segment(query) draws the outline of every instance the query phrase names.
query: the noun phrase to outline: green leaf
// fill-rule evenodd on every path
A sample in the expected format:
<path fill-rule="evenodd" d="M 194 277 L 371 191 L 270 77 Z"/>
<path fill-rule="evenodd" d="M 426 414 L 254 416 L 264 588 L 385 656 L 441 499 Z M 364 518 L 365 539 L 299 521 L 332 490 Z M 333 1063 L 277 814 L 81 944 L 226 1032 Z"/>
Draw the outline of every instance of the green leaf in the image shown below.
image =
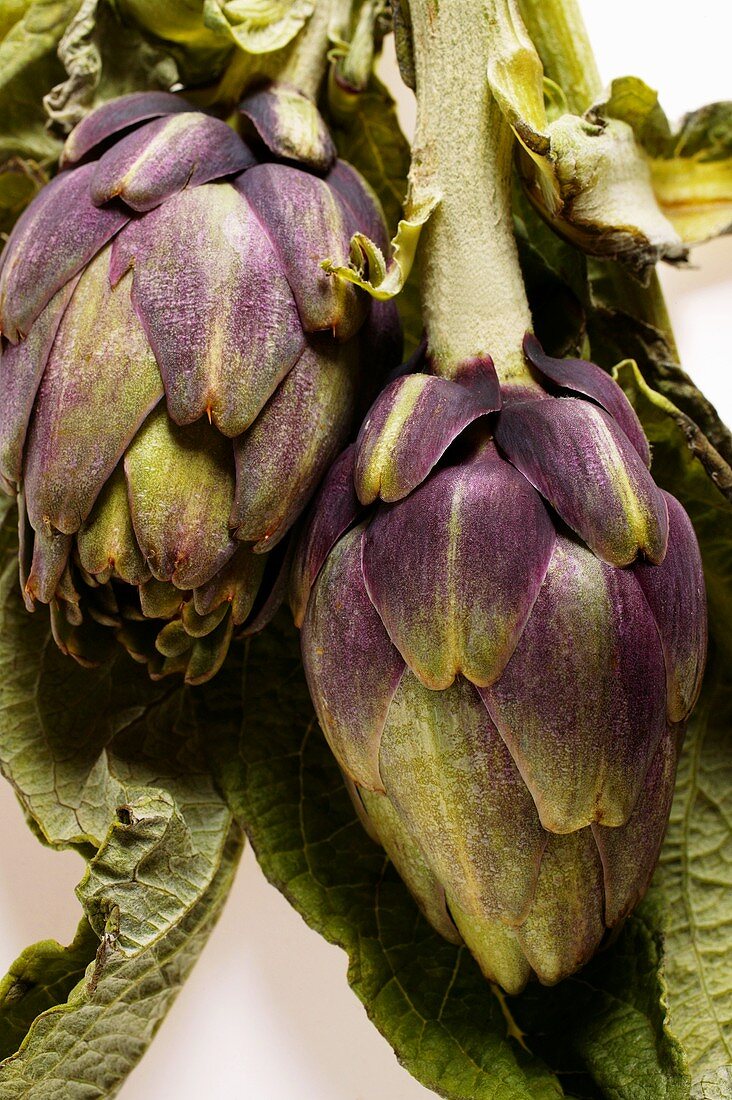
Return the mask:
<path fill-rule="evenodd" d="M 51 940 L 42 941 L 24 950 L 0 983 L 0 1058 L 6 1058 L 17 1051 L 36 1017 L 48 1010 L 67 1001 L 70 994 L 83 978 L 86 970 L 95 957 L 100 941 L 84 918 L 80 923 L 73 943 L 66 948 Z"/>
<path fill-rule="evenodd" d="M 44 101 L 47 114 L 60 130 L 67 133 L 93 108 L 110 99 L 139 90 L 167 89 L 178 80 L 178 70 L 169 52 L 156 43 L 151 43 L 137 27 L 121 20 L 115 7 L 106 0 L 83 0 L 78 12 L 68 26 L 59 44 L 58 53 L 66 71 L 67 77 L 46 93 Z"/>
<path fill-rule="evenodd" d="M 180 918 L 140 952 L 127 954 L 118 947 L 114 925 L 106 934 L 82 981 L 72 990 L 67 1001 L 44 1012 L 34 1020 L 19 1051 L 0 1066 L 0 1100 L 47 1100 L 51 1097 L 80 1098 L 91 1096 L 113 1097 L 147 1048 L 206 942 L 230 888 L 241 848 L 239 830 L 232 826 L 227 836 L 215 873 L 209 885 L 192 906 L 181 909 Z"/>
<path fill-rule="evenodd" d="M 70 130 L 91 108 L 111 98 L 137 90 L 170 86 L 177 78 L 177 71 L 169 49 L 149 40 L 134 23 L 123 20 L 110 0 L 36 0 L 3 4 L 0 14 L 0 115 L 3 121 L 0 136 L 0 233 L 7 233 L 22 210 L 49 178 L 62 146 L 61 132 Z M 55 129 L 48 126 L 49 119 L 57 124 Z"/>
<path fill-rule="evenodd" d="M 609 371 L 620 361 L 631 358 L 635 360 L 645 380 L 651 388 L 669 399 L 678 411 L 686 414 L 727 464 L 732 465 L 732 433 L 719 417 L 714 407 L 694 385 L 679 363 L 670 323 L 657 277 L 654 273 L 647 287 L 642 287 L 618 265 L 605 261 L 591 260 L 588 265 L 588 286 L 584 296 L 587 325 L 591 348 L 591 358 Z"/>
<path fill-rule="evenodd" d="M 696 1084 L 695 1096 L 703 1096 L 702 1081 L 728 1081 L 732 1064 L 732 755 L 729 744 L 732 727 L 732 686 L 728 680 L 732 653 L 732 503 L 720 489 L 673 404 L 648 386 L 632 363 L 624 363 L 616 375 L 636 407 L 652 445 L 654 477 L 681 500 L 694 523 L 704 562 L 710 618 L 710 660 L 701 699 L 690 724 L 680 766 L 668 834 L 655 882 L 663 897 L 671 1026 L 682 1043 Z M 718 1090 L 718 1095 L 729 1097 L 732 1093 Z"/>
<path fill-rule="evenodd" d="M 314 0 L 203 0 L 204 25 L 215 32 L 230 36 L 232 41 L 243 51 L 254 54 L 270 53 L 286 47 L 303 27 L 315 9 Z"/>
<path fill-rule="evenodd" d="M 0 136 L 0 233 L 7 233 L 23 208 L 47 178 L 46 170 L 59 154 L 61 141 L 46 129 L 46 119 L 42 98 L 65 74 L 56 52 L 61 38 L 80 5 L 80 0 L 36 0 L 32 3 L 14 3 L 6 10 L 2 4 L 2 23 L 5 33 L 0 38 L 0 117 L 3 121 Z"/>
<path fill-rule="evenodd" d="M 331 117 L 332 131 L 340 156 L 354 165 L 365 178 L 381 201 L 388 227 L 394 234 L 403 214 L 411 156 L 410 146 L 399 125 L 394 101 L 388 90 L 373 76 L 368 88 L 349 97 L 348 110 Z M 405 331 L 405 357 L 411 354 L 422 338 L 422 322 L 419 295 L 419 254 L 410 277 L 396 299 Z"/>
<path fill-rule="evenodd" d="M 658 101 L 657 93 L 637 77 L 624 77 L 612 81 L 607 99 L 592 109 L 592 116 L 618 119 L 630 125 L 639 144 L 646 154 L 657 202 L 682 239 L 689 244 L 696 244 L 729 231 L 732 226 L 732 102 L 713 103 L 685 116 L 678 130 L 673 131 Z"/>
<path fill-rule="evenodd" d="M 151 682 L 145 670 L 121 654 L 102 668 L 85 671 L 59 652 L 51 639 L 46 609 L 29 616 L 20 597 L 12 524 L 15 516 L 6 503 L 2 539 L 4 567 L 0 581 L 0 768 L 13 785 L 33 829 L 52 847 L 76 847 L 89 861 L 77 893 L 85 914 L 75 941 L 67 950 L 47 941 L 23 952 L 0 988 L 0 1044 L 7 1059 L 0 1068 L 0 1098 L 112 1095 L 141 1056 L 203 946 L 228 892 L 241 848 L 241 832 L 215 782 L 202 747 L 205 732 L 196 725 L 189 691 L 179 681 Z"/>
<path fill-rule="evenodd" d="M 247 832 L 267 877 L 280 889 L 311 926 L 349 953 L 349 981 L 404 1066 L 427 1087 L 452 1100 L 546 1100 L 560 1096 L 638 1100 L 640 1081 L 644 1100 L 686 1100 L 690 1092 L 682 1053 L 665 1025 L 665 992 L 661 971 L 662 941 L 648 911 L 631 918 L 615 945 L 570 982 L 552 990 L 536 987 L 518 998 L 505 998 L 487 984 L 467 951 L 443 940 L 424 920 L 393 868 L 363 830 L 311 709 L 293 628 L 281 616 L 265 634 L 250 641 L 247 658 L 230 662 L 205 696 L 198 696 L 201 723 L 210 730 L 208 742 L 222 786 Z"/>
<path fill-rule="evenodd" d="M 728 1100 L 732 1093 L 732 1067 L 726 1066 L 710 1074 L 705 1074 L 694 1086 L 692 1090 L 692 1100 Z"/>

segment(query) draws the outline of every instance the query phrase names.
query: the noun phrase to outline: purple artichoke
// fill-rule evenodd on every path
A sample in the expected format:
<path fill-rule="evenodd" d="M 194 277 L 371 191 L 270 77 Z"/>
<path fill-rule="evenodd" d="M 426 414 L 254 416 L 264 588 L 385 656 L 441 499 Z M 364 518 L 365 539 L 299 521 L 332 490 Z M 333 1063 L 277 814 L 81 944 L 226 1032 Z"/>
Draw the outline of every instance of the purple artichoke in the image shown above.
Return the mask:
<path fill-rule="evenodd" d="M 326 257 L 348 258 L 351 233 L 361 229 L 388 245 L 378 202 L 354 169 L 340 160 L 316 109 L 295 92 L 271 86 L 249 97 L 239 114 L 249 140 L 170 93 L 137 93 L 109 103 L 88 115 L 67 140 L 58 176 L 42 190 L 18 222 L 4 251 L 0 269 L 0 475 L 7 490 L 20 493 L 21 583 L 28 608 L 48 603 L 57 645 L 83 663 L 96 663 L 113 635 L 156 676 L 181 670 L 194 684 L 213 676 L 226 654 L 233 633 L 259 627 L 274 606 L 283 551 L 263 555 L 282 541 L 352 429 L 361 401 L 374 398 L 374 382 L 400 355 L 400 333 L 393 306 L 373 305 L 365 294 L 326 276 L 319 263 Z M 307 140 L 298 160 L 285 115 L 295 104 L 312 124 L 298 128 Z"/>
<path fill-rule="evenodd" d="M 433 925 L 448 938 L 466 943 L 488 978 L 517 993 L 533 974 L 549 985 L 579 969 L 634 907 L 648 886 L 665 832 L 683 728 L 699 692 L 706 652 L 706 607 L 700 555 L 691 523 L 679 503 L 656 486 L 648 470 L 650 447 L 622 390 L 596 365 L 546 357 L 534 337 L 526 337 L 525 353 L 542 388 L 500 387 L 489 360 L 468 363 L 457 382 L 422 373 L 399 376 L 379 395 L 355 444 L 335 462 L 312 512 L 293 563 L 292 600 L 316 713 L 367 826 L 387 851 Z"/>

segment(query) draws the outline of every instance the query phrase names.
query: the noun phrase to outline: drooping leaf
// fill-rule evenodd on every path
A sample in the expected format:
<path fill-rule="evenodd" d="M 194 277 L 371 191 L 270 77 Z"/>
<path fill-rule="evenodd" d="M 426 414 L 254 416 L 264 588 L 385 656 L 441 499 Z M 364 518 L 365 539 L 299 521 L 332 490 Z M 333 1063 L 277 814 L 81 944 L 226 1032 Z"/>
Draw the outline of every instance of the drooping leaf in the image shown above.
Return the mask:
<path fill-rule="evenodd" d="M 727 464 L 732 464 L 732 433 L 722 421 L 711 403 L 697 388 L 680 364 L 657 275 L 653 274 L 647 286 L 643 287 L 618 265 L 607 261 L 590 260 L 588 264 L 586 286 L 583 297 L 590 347 L 589 357 L 609 371 L 621 360 L 633 357 L 649 387 L 671 400 L 678 411 L 689 417 Z"/>
<path fill-rule="evenodd" d="M 656 198 L 663 211 L 686 244 L 697 244 L 729 231 L 732 226 L 732 102 L 713 103 L 685 116 L 677 130 L 672 129 L 658 101 L 657 93 L 637 77 L 623 77 L 612 81 L 607 99 L 591 110 L 595 117 L 619 119 L 631 126 L 637 141 L 647 157 Z"/>
<path fill-rule="evenodd" d="M 314 928 L 349 952 L 349 980 L 373 1021 L 394 1047 L 400 1061 L 420 1082 L 450 1100 L 523 1100 L 562 1097 L 637 1100 L 636 1083 L 642 1082 L 644 1100 L 687 1100 L 690 1089 L 681 1051 L 666 1027 L 661 963 L 662 941 L 647 912 L 632 918 L 614 946 L 571 981 L 551 991 L 537 987 L 518 998 L 505 998 L 487 984 L 467 951 L 443 940 L 425 921 L 389 863 L 364 832 L 312 712 L 300 666 L 296 636 L 284 619 L 277 619 L 266 634 L 252 640 L 245 661 L 230 662 L 205 696 L 198 697 L 219 777 L 267 875 Z"/>
<path fill-rule="evenodd" d="M 63 135 L 97 104 L 127 92 L 170 86 L 177 78 L 177 69 L 169 50 L 151 40 L 128 18 L 124 20 L 110 0 L 34 0 L 16 4 L 4 5 L 0 17 L 8 18 L 0 35 L 0 117 L 3 121 L 0 136 L 0 233 L 6 233 L 35 193 L 48 181 L 61 148 Z"/>
<path fill-rule="evenodd" d="M 20 597 L 13 532 L 14 510 L 3 504 L 4 522 L 0 536 L 3 569 L 0 581 L 0 768 L 12 784 L 33 829 L 51 847 L 76 847 L 89 861 L 77 893 L 85 913 L 77 937 L 69 949 L 47 941 L 22 952 L 0 989 L 0 1098 L 113 1095 L 142 1055 L 211 931 L 228 891 L 241 849 L 241 832 L 216 785 L 202 750 L 204 732 L 196 726 L 188 690 L 179 682 L 152 683 L 145 670 L 121 654 L 100 669 L 84 671 L 60 653 L 51 638 L 47 614 L 28 615 Z"/>
<path fill-rule="evenodd" d="M 668 833 L 655 882 L 663 901 L 667 975 L 671 1028 L 684 1047 L 698 1094 L 704 1080 L 722 1081 L 732 1073 L 732 737 L 732 687 L 728 676 L 732 651 L 732 505 L 701 453 L 695 448 L 669 399 L 651 390 L 632 363 L 624 363 L 617 371 L 618 379 L 633 402 L 652 445 L 654 477 L 680 499 L 692 519 L 702 551 L 709 604 L 710 660 L 700 701 L 691 721 L 680 766 Z"/>
<path fill-rule="evenodd" d="M 270 53 L 287 46 L 303 27 L 314 11 L 315 0 L 235 0 L 203 0 L 204 25 L 217 33 L 228 34 L 240 49 L 252 54 Z"/>
<path fill-rule="evenodd" d="M 66 70 L 66 77 L 52 88 L 42 90 L 47 115 L 60 131 L 67 133 L 93 108 L 110 99 L 138 90 L 167 89 L 178 79 L 178 70 L 169 52 L 158 43 L 152 43 L 133 22 L 121 20 L 117 9 L 107 0 L 83 0 L 78 11 L 67 27 L 58 47 L 58 55 Z"/>
<path fill-rule="evenodd" d="M 21 1095 L 29 1100 L 46 1100 L 51 1097 L 114 1096 L 148 1046 L 211 933 L 232 882 L 241 847 L 239 831 L 234 825 L 229 831 L 211 882 L 190 906 L 180 908 L 179 918 L 154 938 L 144 950 L 126 953 L 119 945 L 113 909 L 108 928 L 82 980 L 73 988 L 66 1001 L 36 1016 L 18 1052 L 0 1066 L 0 1100 L 17 1100 Z"/>
<path fill-rule="evenodd" d="M 82 979 L 87 968 L 94 959 L 100 943 L 87 920 L 83 919 L 80 923 L 74 941 L 67 948 L 52 940 L 41 941 L 25 949 L 14 963 L 0 984 L 0 1057 L 5 1058 L 17 1051 L 36 1017 L 42 1013 L 66 1001 L 69 995 Z"/>

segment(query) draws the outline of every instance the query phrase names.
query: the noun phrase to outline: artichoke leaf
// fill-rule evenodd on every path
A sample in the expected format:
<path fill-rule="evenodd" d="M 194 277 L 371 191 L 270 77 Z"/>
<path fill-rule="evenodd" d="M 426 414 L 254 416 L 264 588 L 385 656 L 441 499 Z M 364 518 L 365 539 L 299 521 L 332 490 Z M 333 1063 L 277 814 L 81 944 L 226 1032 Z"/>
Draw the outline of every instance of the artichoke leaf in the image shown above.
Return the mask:
<path fill-rule="evenodd" d="M 613 80 L 605 98 L 592 107 L 589 113 L 591 118 L 620 120 L 632 128 L 636 142 L 646 157 L 657 202 L 686 245 L 695 245 L 732 230 L 732 101 L 713 103 L 686 115 L 677 130 L 672 128 L 658 101 L 657 93 L 637 77 L 624 77 Z"/>
<path fill-rule="evenodd" d="M 732 1053 L 732 880 L 729 871 L 732 849 L 732 760 L 729 749 L 732 703 L 728 671 L 732 653 L 732 503 L 721 489 L 719 469 L 711 468 L 697 450 L 672 402 L 649 387 L 633 364 L 625 362 L 616 369 L 617 379 L 633 402 L 652 445 L 654 477 L 681 500 L 694 525 L 702 553 L 708 597 L 711 656 L 698 706 L 690 721 L 680 765 L 668 831 L 653 889 L 663 908 L 662 925 L 667 950 L 665 970 L 670 1026 L 685 1050 L 694 1083 L 695 1098 L 727 1096 Z"/>
<path fill-rule="evenodd" d="M 272 52 L 286 47 L 305 25 L 315 8 L 315 0 L 203 0 L 203 20 L 206 27 L 215 32 L 228 35 L 233 43 L 242 50 L 251 54 L 262 54 Z"/>
<path fill-rule="evenodd" d="M 136 27 L 122 23 L 115 9 L 105 0 L 82 0 L 80 8 L 65 30 L 58 47 L 58 55 L 66 70 L 67 77 L 46 93 L 43 101 L 47 115 L 64 133 L 68 133 L 94 107 L 110 99 L 135 91 L 170 87 L 178 80 L 178 70 L 171 56 L 161 47 L 151 44 Z"/>
<path fill-rule="evenodd" d="M 658 204 L 651 185 L 651 174 L 642 151 L 637 147 L 632 128 L 621 119 L 561 113 L 562 91 L 543 79 L 541 60 L 523 24 L 516 0 L 491 0 L 490 11 L 495 46 L 486 75 L 492 92 L 518 140 L 520 173 L 528 196 L 545 219 L 562 235 L 586 253 L 617 258 L 642 277 L 660 259 L 678 263 L 686 258 L 685 246 Z M 545 96 L 549 99 L 551 122 L 547 113 Z"/>
<path fill-rule="evenodd" d="M 57 45 L 78 8 L 81 0 L 34 0 L 34 2 L 2 4 L 0 14 L 0 116 L 3 120 L 0 142 L 0 235 L 8 232 L 19 214 L 47 179 L 47 169 L 60 152 L 60 140 L 47 130 L 41 95 L 63 77 L 63 67 L 56 54 Z"/>
<path fill-rule="evenodd" d="M 77 849 L 89 862 L 77 892 L 84 913 L 75 941 L 68 949 L 48 940 L 24 951 L 0 986 L 0 1099 L 8 1100 L 21 1094 L 66 1095 L 80 1087 L 100 1095 L 113 1095 L 142 1055 L 209 936 L 230 887 L 242 843 L 241 832 L 218 789 L 202 751 L 202 732 L 196 725 L 186 687 L 152 684 L 146 672 L 121 653 L 104 668 L 84 670 L 57 652 L 44 614 L 27 617 L 18 589 L 14 508 L 7 504 L 0 536 L 0 767 L 14 788 L 33 830 L 48 846 Z M 105 1056 L 113 1044 L 115 1058 Z"/>
<path fill-rule="evenodd" d="M 350 264 L 340 266 L 330 259 L 324 259 L 320 265 L 328 274 L 336 276 L 365 290 L 377 300 L 388 300 L 399 294 L 407 282 L 414 263 L 421 230 L 440 202 L 441 194 L 435 187 L 413 175 L 410 181 L 403 214 L 391 243 L 391 258 L 387 260 L 378 245 L 363 233 L 355 233 L 351 239 Z"/>

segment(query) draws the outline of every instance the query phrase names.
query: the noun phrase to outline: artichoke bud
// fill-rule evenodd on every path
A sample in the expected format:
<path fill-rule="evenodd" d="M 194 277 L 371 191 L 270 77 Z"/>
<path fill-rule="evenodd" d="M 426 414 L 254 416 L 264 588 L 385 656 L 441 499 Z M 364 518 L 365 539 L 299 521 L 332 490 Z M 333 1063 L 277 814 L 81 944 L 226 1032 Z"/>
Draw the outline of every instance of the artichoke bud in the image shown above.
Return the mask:
<path fill-rule="evenodd" d="M 36 197 L 17 224 L 0 259 L 0 479 L 20 500 L 22 586 L 27 605 L 51 604 L 53 633 L 60 647 L 86 664 L 109 651 L 98 639 L 106 630 L 155 676 L 180 671 L 194 684 L 215 674 L 233 635 L 264 626 L 282 593 L 288 533 L 383 376 L 400 360 L 401 336 L 395 308 L 325 275 L 320 261 L 335 252 L 346 262 L 353 232 L 375 233 L 388 246 L 379 203 L 354 169 L 338 159 L 322 119 L 300 94 L 273 85 L 261 88 L 241 105 L 254 134 L 250 144 L 227 125 L 168 93 L 139 93 L 108 103 L 88 115 L 67 139 L 58 174 Z"/>
<path fill-rule="evenodd" d="M 658 488 L 651 477 L 648 441 L 625 394 L 603 370 L 587 361 L 546 357 L 534 336 L 526 336 L 524 352 L 539 387 L 499 386 L 488 359 L 468 363 L 456 382 L 423 371 L 394 377 L 373 405 L 355 442 L 332 467 L 302 532 L 291 570 L 291 603 L 301 631 L 306 674 L 321 726 L 371 825 L 428 918 L 445 936 L 461 936 L 488 977 L 515 993 L 533 976 L 550 985 L 580 968 L 635 906 L 650 882 L 666 827 L 683 729 L 699 693 L 706 655 L 706 607 L 700 554 L 691 524 L 679 502 Z"/>
<path fill-rule="evenodd" d="M 239 105 L 239 112 L 245 126 L 250 129 L 278 159 L 293 161 L 316 172 L 327 173 L 336 159 L 336 149 L 325 122 L 313 102 L 296 88 L 280 82 L 269 84 L 248 94 Z"/>

